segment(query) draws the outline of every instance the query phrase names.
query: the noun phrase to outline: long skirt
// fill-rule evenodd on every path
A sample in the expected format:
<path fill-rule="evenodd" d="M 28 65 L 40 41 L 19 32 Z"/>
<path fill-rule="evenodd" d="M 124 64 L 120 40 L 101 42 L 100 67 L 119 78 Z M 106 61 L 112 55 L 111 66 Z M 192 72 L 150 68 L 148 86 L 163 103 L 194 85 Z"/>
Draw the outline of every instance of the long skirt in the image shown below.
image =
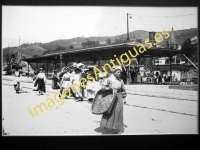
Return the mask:
<path fill-rule="evenodd" d="M 71 82 L 69 81 L 63 81 L 63 82 L 60 89 L 60 93 L 62 94 L 63 90 L 66 88 L 70 88 Z M 68 94 L 71 94 L 71 90 L 70 93 Z"/>
<path fill-rule="evenodd" d="M 14 84 L 14 88 L 17 92 L 18 91 L 22 90 L 22 87 L 20 82 L 17 82 L 17 84 Z"/>
<path fill-rule="evenodd" d="M 44 84 L 44 79 L 38 78 L 38 90 L 45 92 L 46 92 L 45 83 Z"/>
<path fill-rule="evenodd" d="M 59 89 L 60 87 L 58 78 L 54 78 L 56 77 L 52 78 L 52 88 L 55 89 Z"/>
<path fill-rule="evenodd" d="M 114 102 L 112 106 L 110 107 L 112 107 L 110 113 L 107 113 L 103 114 L 100 125 L 100 127 L 104 127 L 105 128 L 114 130 L 124 132 L 123 119 L 123 101 L 121 91 L 120 93 L 116 93 L 115 101 Z"/>
<path fill-rule="evenodd" d="M 21 90 L 22 90 L 22 85 L 19 77 L 15 77 L 14 82 L 14 89 L 18 91 Z"/>
<path fill-rule="evenodd" d="M 83 93 L 83 91 L 81 87 L 79 84 L 80 87 L 78 87 L 74 84 L 74 86 L 72 87 L 73 91 L 72 89 L 73 93 L 73 95 L 77 98 L 82 98 L 83 96 L 82 91 Z M 76 83 L 77 85 L 77 83 L 80 84 L 77 82 L 73 82 L 72 84 L 73 86 L 73 83 Z"/>

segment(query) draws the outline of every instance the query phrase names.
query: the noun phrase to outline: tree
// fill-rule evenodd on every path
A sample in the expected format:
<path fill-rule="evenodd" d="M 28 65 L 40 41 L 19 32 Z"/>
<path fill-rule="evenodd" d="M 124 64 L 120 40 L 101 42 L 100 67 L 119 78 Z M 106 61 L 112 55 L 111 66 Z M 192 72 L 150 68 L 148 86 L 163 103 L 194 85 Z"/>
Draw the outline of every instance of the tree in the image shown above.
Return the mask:
<path fill-rule="evenodd" d="M 70 47 L 70 49 L 74 49 L 73 45 L 70 45 L 69 49 Z"/>
<path fill-rule="evenodd" d="M 83 48 L 92 47 L 99 46 L 99 41 L 92 41 L 87 39 L 87 41 L 86 42 L 82 42 L 81 44 Z"/>
<path fill-rule="evenodd" d="M 110 45 L 111 43 L 111 39 L 108 38 L 106 41 L 106 43 Z"/>
<path fill-rule="evenodd" d="M 122 38 L 118 39 L 115 39 L 115 44 L 123 43 L 124 42 Z"/>
<path fill-rule="evenodd" d="M 38 57 L 38 55 L 33 55 L 33 59 L 34 58 Z"/>
<path fill-rule="evenodd" d="M 45 53 L 44 51 L 42 55 L 49 54 L 50 52 L 49 51 L 45 51 Z"/>
<path fill-rule="evenodd" d="M 64 50 L 65 50 L 65 47 L 61 46 L 59 46 L 55 48 L 55 51 Z"/>

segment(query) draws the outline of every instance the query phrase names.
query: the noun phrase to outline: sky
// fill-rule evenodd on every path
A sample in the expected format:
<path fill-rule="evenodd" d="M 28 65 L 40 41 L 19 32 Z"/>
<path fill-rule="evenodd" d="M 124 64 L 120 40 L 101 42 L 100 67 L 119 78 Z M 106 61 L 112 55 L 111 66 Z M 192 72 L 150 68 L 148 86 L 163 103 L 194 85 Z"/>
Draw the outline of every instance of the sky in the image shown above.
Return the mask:
<path fill-rule="evenodd" d="M 129 32 L 137 30 L 154 31 L 161 32 L 164 28 L 167 31 L 171 31 L 173 25 L 174 30 L 179 30 L 183 29 L 196 28 L 198 24 L 197 7 L 110 7 L 85 6 L 17 6 L 2 6 L 2 46 L 3 48 L 7 47 L 18 46 L 20 41 L 20 44 L 27 43 L 33 43 L 37 42 L 46 43 L 56 40 L 61 39 L 68 39 L 76 37 L 106 36 L 113 36 L 127 33 L 127 13 L 129 13 Z"/>

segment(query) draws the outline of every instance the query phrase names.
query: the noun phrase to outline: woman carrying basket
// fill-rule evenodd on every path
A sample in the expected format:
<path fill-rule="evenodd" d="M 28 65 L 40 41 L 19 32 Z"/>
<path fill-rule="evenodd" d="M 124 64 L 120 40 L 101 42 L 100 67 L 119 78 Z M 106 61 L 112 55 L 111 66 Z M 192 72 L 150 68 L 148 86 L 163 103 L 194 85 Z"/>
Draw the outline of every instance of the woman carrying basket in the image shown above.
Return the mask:
<path fill-rule="evenodd" d="M 121 77 L 122 68 L 119 66 L 117 66 L 113 68 L 113 73 L 107 80 L 107 86 L 106 84 L 103 88 L 104 90 L 106 86 L 111 88 L 115 90 L 116 95 L 114 99 L 113 106 L 112 104 L 109 112 L 110 113 L 104 113 L 101 120 L 100 127 L 104 128 L 105 129 L 109 132 L 115 134 L 122 134 L 120 133 L 124 132 L 123 119 L 123 97 L 124 99 L 126 95 L 124 83 Z"/>

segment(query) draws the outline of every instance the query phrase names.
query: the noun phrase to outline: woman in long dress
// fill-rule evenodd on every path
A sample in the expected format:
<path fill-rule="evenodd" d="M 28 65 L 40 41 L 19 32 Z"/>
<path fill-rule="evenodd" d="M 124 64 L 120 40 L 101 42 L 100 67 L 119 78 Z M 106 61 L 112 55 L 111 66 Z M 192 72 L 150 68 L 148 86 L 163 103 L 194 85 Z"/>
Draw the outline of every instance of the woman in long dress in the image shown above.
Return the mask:
<path fill-rule="evenodd" d="M 76 85 L 75 85 L 76 83 L 79 87 L 80 85 L 81 71 L 79 68 L 75 68 L 74 70 L 75 74 L 74 73 L 73 77 L 71 81 L 72 85 L 74 85 L 76 86 L 71 87 L 74 89 L 72 90 L 76 92 L 73 92 L 75 97 L 76 102 L 81 101 L 83 101 L 82 89 L 77 87 Z"/>
<path fill-rule="evenodd" d="M 52 89 L 59 89 L 60 87 L 59 80 L 59 76 L 57 74 L 57 70 L 55 70 L 53 71 L 52 80 Z"/>
<path fill-rule="evenodd" d="M 40 71 L 37 77 L 38 83 L 38 85 L 39 95 L 43 95 L 43 91 L 45 94 L 46 90 L 45 84 L 46 82 L 46 77 L 44 73 L 43 74 L 43 70 L 44 69 L 40 68 Z"/>
<path fill-rule="evenodd" d="M 65 70 L 65 73 L 62 78 L 61 83 L 61 87 L 60 92 L 62 95 L 63 89 L 68 88 L 70 88 L 71 83 L 69 70 L 67 67 Z M 60 96 L 59 95 L 59 97 L 60 97 Z"/>
<path fill-rule="evenodd" d="M 16 69 L 14 73 L 14 77 L 15 75 L 14 80 L 14 89 L 17 91 L 15 92 L 19 94 L 19 91 L 22 90 L 22 86 L 20 77 L 21 75 L 20 71 L 17 69 Z"/>
<path fill-rule="evenodd" d="M 123 119 L 123 97 L 124 97 L 122 93 L 126 92 L 125 91 L 125 88 L 123 80 L 121 78 L 121 74 L 122 70 L 121 67 L 116 67 L 114 70 L 112 75 L 108 78 L 107 79 L 107 85 L 105 86 L 112 88 L 116 92 L 116 96 L 115 96 L 113 105 L 110 107 L 112 107 L 110 113 L 107 113 L 103 114 L 101 121 L 100 126 L 101 127 L 105 129 L 109 132 L 115 134 L 119 134 L 123 132 L 124 132 Z"/>

